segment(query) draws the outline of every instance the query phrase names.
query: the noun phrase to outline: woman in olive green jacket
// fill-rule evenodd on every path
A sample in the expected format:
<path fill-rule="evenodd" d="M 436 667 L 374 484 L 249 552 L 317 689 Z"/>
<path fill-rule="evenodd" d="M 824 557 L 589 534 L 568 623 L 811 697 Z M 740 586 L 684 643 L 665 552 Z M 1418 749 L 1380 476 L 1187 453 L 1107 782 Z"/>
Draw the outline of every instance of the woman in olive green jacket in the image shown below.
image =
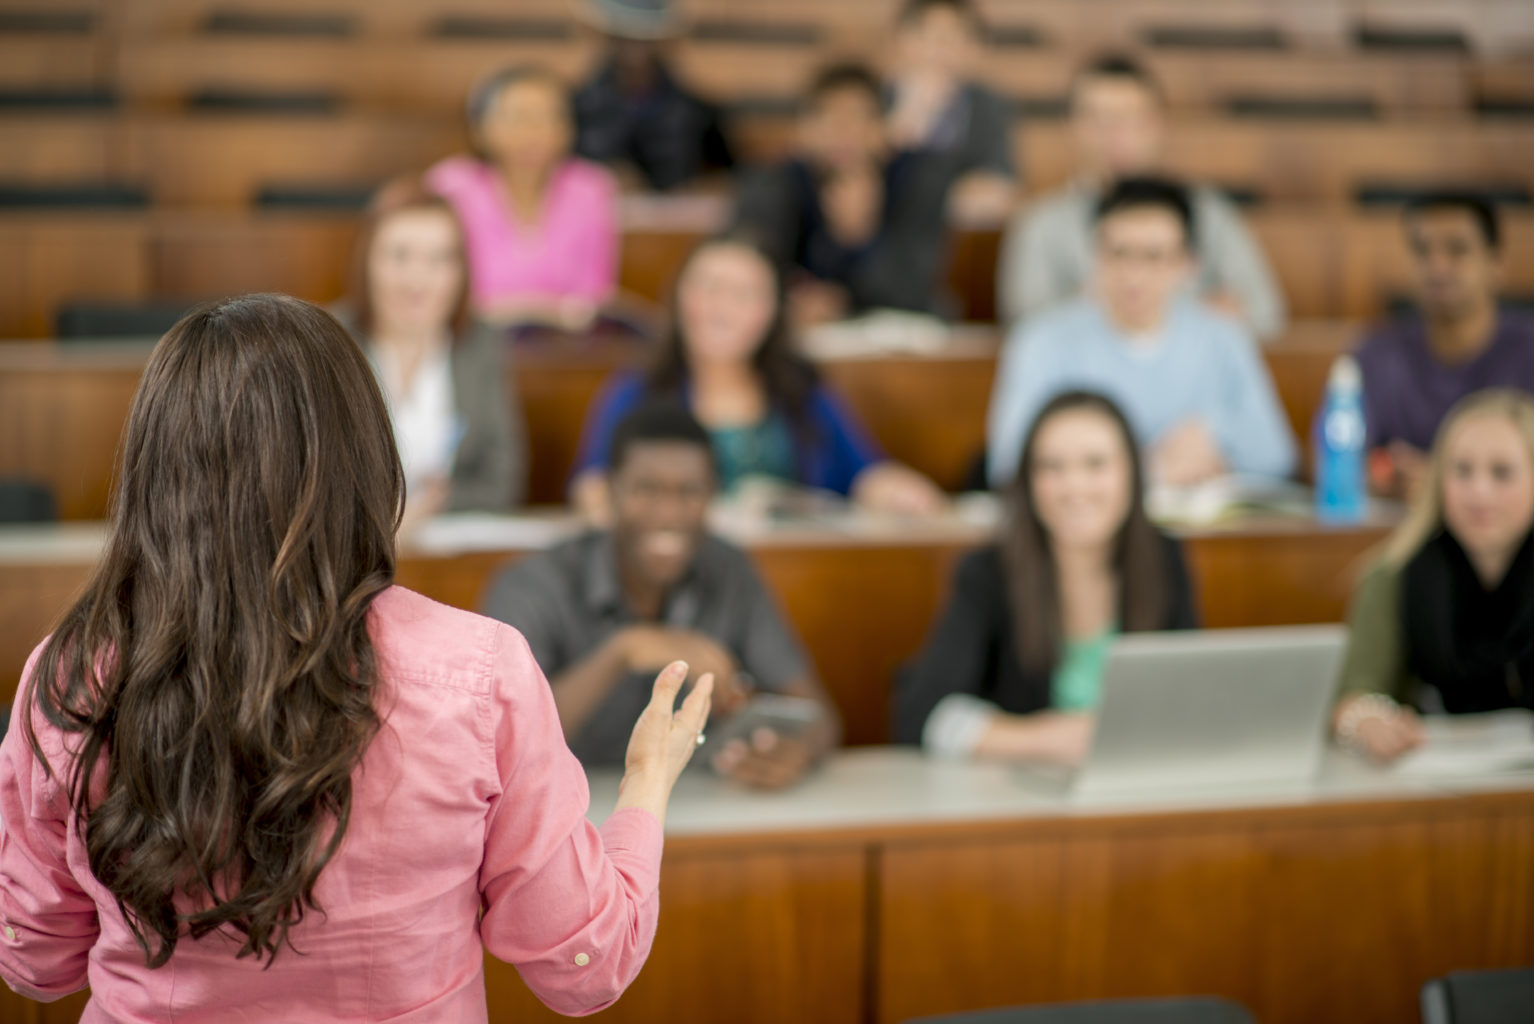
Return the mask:
<path fill-rule="evenodd" d="M 1438 432 L 1427 478 L 1406 519 L 1361 582 L 1350 615 L 1350 638 L 1333 725 L 1338 739 L 1378 759 L 1390 760 L 1424 742 L 1419 710 L 1473 713 L 1516 707 L 1534 708 L 1534 397 L 1510 390 L 1489 390 L 1468 397 L 1453 409 Z"/>

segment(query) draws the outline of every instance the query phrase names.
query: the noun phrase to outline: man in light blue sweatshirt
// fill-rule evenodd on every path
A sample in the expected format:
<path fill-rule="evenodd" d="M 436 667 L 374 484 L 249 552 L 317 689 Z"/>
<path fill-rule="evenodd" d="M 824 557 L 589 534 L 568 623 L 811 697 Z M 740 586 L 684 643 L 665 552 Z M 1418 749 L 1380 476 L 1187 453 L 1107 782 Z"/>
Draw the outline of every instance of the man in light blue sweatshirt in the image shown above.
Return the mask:
<path fill-rule="evenodd" d="M 1000 357 L 988 417 L 988 476 L 993 486 L 1005 486 L 1014 477 L 1025 437 L 1039 409 L 1055 394 L 1077 388 L 1103 393 L 1122 407 L 1143 448 L 1148 476 L 1153 483 L 1186 487 L 1226 473 L 1284 478 L 1296 468 L 1296 445 L 1255 340 L 1239 322 L 1195 300 L 1190 287 L 1196 268 L 1191 204 L 1183 186 L 1159 179 L 1127 179 L 1114 186 L 1097 204 L 1095 282 L 1091 295 L 1030 318 L 1013 329 Z"/>

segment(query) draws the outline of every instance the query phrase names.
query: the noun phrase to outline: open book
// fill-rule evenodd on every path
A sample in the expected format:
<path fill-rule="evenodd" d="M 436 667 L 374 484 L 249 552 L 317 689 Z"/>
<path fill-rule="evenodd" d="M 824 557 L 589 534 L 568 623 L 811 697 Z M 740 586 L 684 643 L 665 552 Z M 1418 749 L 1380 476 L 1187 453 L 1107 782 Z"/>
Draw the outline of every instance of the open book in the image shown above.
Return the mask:
<path fill-rule="evenodd" d="M 1302 485 L 1286 480 L 1252 476 L 1226 475 L 1189 487 L 1151 486 L 1146 495 L 1146 512 L 1156 522 L 1203 525 L 1240 513 L 1260 512 L 1278 514 L 1302 515 L 1310 512 L 1312 500 L 1310 491 Z"/>

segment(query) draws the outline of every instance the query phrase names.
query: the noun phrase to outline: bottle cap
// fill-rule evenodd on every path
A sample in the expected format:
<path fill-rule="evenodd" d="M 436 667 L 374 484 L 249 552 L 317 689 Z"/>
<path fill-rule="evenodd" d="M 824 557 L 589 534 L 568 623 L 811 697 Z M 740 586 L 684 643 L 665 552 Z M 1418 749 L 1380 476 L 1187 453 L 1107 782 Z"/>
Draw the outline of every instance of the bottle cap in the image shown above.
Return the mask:
<path fill-rule="evenodd" d="M 1329 391 L 1353 394 L 1361 391 L 1362 385 L 1361 371 L 1355 358 L 1350 355 L 1343 355 L 1334 361 L 1329 374 L 1327 387 Z"/>

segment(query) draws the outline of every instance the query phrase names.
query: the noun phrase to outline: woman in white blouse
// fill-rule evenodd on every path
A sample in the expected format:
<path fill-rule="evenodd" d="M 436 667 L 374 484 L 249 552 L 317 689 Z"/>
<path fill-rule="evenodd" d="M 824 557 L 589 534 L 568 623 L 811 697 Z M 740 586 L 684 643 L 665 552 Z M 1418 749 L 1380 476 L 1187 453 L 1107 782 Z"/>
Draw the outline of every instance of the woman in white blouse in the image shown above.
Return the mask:
<path fill-rule="evenodd" d="M 364 216 L 353 266 L 349 307 L 342 317 L 364 348 L 375 369 L 389 407 L 407 486 L 405 529 L 444 511 L 504 511 L 520 503 L 524 495 L 527 465 L 525 431 L 518 402 L 510 387 L 505 342 L 500 333 L 469 318 L 468 278 L 462 229 L 450 204 L 415 180 L 396 182 L 380 190 Z"/>

